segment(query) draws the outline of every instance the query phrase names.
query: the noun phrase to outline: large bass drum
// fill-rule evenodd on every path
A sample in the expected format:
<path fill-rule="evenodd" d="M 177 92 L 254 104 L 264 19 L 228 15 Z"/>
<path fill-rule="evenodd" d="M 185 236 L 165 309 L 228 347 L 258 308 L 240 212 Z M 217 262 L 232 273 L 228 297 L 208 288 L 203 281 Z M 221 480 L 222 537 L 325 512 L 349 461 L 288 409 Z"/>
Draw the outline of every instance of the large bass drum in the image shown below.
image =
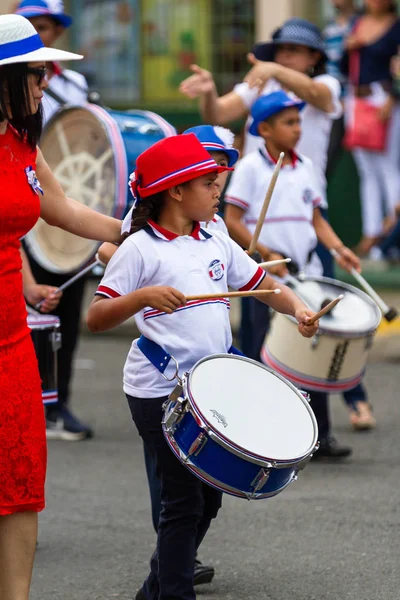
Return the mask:
<path fill-rule="evenodd" d="M 157 141 L 175 134 L 175 129 L 157 114 L 147 111 L 134 110 L 126 112 L 107 110 L 93 104 L 82 106 L 66 106 L 54 115 L 45 128 L 41 143 L 41 150 L 53 173 L 61 184 L 66 195 L 105 215 L 122 218 L 126 212 L 130 198 L 128 187 L 128 176 L 135 168 L 137 156 Z M 94 257 L 99 243 L 94 241 L 84 239 L 47 224 L 41 218 L 37 224 L 27 235 L 25 239 L 31 254 L 40 265 L 51 272 L 60 273 L 71 273 L 79 270 Z"/>

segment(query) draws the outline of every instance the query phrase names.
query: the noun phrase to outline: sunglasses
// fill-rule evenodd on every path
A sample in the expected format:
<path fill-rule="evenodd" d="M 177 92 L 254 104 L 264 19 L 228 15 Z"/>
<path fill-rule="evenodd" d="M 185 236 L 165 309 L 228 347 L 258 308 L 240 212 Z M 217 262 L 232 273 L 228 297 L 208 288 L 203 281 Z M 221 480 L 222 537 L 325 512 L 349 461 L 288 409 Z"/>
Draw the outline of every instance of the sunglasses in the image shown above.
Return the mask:
<path fill-rule="evenodd" d="M 38 85 L 40 86 L 43 82 L 45 79 L 47 75 L 47 71 L 46 67 L 35 68 L 31 67 L 27 67 L 27 72 L 28 74 L 32 74 L 38 77 Z"/>

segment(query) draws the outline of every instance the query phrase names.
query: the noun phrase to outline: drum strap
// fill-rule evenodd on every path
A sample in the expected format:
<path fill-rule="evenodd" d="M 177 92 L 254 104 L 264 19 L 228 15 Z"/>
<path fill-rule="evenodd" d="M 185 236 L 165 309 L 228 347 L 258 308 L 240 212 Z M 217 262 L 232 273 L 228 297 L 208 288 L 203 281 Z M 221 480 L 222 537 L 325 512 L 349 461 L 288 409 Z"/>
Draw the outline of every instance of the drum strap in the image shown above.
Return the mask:
<path fill-rule="evenodd" d="M 141 335 L 137 342 L 137 346 L 148 360 L 163 374 L 166 369 L 172 356 L 167 352 L 158 344 L 142 335 Z M 228 349 L 228 354 L 244 356 L 240 351 L 233 346 Z"/>

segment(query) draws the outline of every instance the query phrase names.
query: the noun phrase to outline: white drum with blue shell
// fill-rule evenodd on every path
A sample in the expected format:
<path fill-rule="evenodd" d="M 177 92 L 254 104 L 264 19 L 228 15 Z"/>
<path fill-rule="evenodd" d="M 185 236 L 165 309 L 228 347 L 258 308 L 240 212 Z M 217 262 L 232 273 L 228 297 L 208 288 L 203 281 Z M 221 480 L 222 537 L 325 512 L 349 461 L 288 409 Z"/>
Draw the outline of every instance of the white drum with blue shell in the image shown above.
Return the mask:
<path fill-rule="evenodd" d="M 149 111 L 134 110 L 130 111 L 114 111 L 105 109 L 93 104 L 82 106 L 67 106 L 58 111 L 48 123 L 44 131 L 40 145 L 44 156 L 52 171 L 61 184 L 67 196 L 78 200 L 87 206 L 103 214 L 122 219 L 126 213 L 132 199 L 128 187 L 129 174 L 135 169 L 137 156 L 156 142 L 166 137 L 177 134 L 175 129 L 160 116 Z M 25 239 L 31 253 L 38 263 L 49 271 L 59 273 L 70 273 L 78 271 L 93 258 L 99 246 L 98 242 L 84 239 L 48 225 L 41 218 L 37 224 L 27 235 Z"/>
<path fill-rule="evenodd" d="M 166 440 L 178 459 L 195 475 L 208 484 L 228 494 L 245 499 L 262 499 L 277 495 L 296 479 L 299 471 L 306 465 L 317 448 L 318 430 L 314 415 L 302 393 L 283 378 L 258 362 L 238 355 L 222 354 L 203 358 L 186 374 L 164 405 L 163 429 Z"/>
<path fill-rule="evenodd" d="M 343 298 L 330 313 L 321 318 L 318 332 L 312 339 L 299 336 L 296 320 L 292 317 L 278 313 L 274 315 L 269 332 L 264 343 L 261 355 L 264 363 L 296 385 L 309 391 L 340 393 L 353 388 L 361 381 L 375 333 L 381 320 L 381 313 L 375 302 L 363 292 L 351 285 L 332 279 L 321 277 L 308 277 L 301 280 L 293 279 L 290 283 L 296 293 L 312 311 L 317 312 L 331 300 L 342 294 Z"/>

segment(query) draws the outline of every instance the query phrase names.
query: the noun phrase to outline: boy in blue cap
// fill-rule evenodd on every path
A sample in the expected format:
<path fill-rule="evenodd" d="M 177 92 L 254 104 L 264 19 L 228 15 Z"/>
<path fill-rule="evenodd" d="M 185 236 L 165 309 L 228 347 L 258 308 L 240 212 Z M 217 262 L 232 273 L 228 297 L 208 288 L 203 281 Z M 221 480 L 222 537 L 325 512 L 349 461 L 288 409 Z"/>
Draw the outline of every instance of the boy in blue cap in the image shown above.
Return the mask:
<path fill-rule="evenodd" d="M 353 267 L 360 270 L 359 260 L 353 252 L 344 245 L 321 214 L 319 207 L 321 203 L 312 163 L 310 159 L 294 152 L 301 135 L 301 112 L 305 103 L 281 90 L 259 98 L 254 104 L 251 112 L 253 119 L 249 132 L 264 139 L 264 146 L 243 158 L 233 173 L 225 198 L 226 205 L 225 220 L 231 237 L 243 247 L 249 246 L 276 163 L 281 152 L 285 153 L 282 167 L 256 249 L 265 261 L 289 256 L 298 271 L 307 271 L 318 240 L 328 248 L 338 251 L 338 262 L 342 268 L 349 270 Z M 311 392 L 311 404 L 318 422 L 321 446 L 314 458 L 324 457 L 339 460 L 351 454 L 350 448 L 340 446 L 332 436 L 328 408 L 328 395 L 320 392 Z M 251 357 L 260 361 L 260 352 L 269 326 L 269 313 L 258 309 L 257 303 L 251 302 L 251 312 L 254 344 Z M 287 273 L 287 265 L 279 265 L 271 272 L 283 278 Z M 322 275 L 322 265 L 318 274 L 314 269 L 313 275 Z"/>

